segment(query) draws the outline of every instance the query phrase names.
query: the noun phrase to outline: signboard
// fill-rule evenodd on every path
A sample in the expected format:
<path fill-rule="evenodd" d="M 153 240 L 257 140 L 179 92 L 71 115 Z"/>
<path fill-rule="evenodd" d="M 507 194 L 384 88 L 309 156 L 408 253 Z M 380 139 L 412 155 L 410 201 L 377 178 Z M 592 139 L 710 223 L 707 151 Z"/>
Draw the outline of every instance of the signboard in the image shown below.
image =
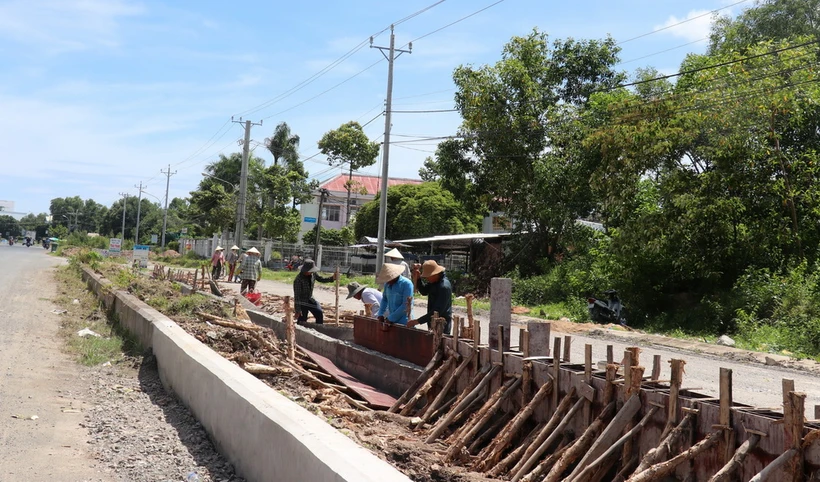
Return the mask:
<path fill-rule="evenodd" d="M 151 237 L 151 242 L 152 244 L 156 244 L 158 240 L 158 235 L 154 234 L 152 234 Z"/>
<path fill-rule="evenodd" d="M 317 218 L 313 217 L 304 217 L 304 222 L 311 223 L 315 223 L 317 222 Z"/>
<path fill-rule="evenodd" d="M 150 248 L 148 245 L 135 245 L 132 253 L 132 264 L 139 262 L 139 267 L 143 268 L 147 268 L 148 262 L 148 256 Z"/>
<path fill-rule="evenodd" d="M 121 252 L 122 239 L 118 238 L 109 238 L 109 246 L 108 250 L 109 254 L 114 256 L 118 256 Z"/>
<path fill-rule="evenodd" d="M 187 234 L 187 228 L 182 228 L 180 231 L 181 234 Z"/>

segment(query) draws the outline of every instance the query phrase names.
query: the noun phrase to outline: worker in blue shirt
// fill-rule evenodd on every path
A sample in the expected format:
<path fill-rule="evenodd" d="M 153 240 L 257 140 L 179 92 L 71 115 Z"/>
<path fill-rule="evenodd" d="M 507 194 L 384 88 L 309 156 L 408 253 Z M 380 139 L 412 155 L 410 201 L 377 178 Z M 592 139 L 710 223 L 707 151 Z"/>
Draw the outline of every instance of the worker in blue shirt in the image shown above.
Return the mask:
<path fill-rule="evenodd" d="M 381 270 L 376 277 L 376 282 L 384 285 L 383 301 L 380 306 L 377 315 L 379 321 L 404 325 L 408 323 L 410 310 L 412 310 L 412 300 L 414 289 L 412 281 L 402 275 L 404 268 L 403 266 L 389 263 L 384 263 Z M 410 305 L 408 306 L 408 297 Z"/>

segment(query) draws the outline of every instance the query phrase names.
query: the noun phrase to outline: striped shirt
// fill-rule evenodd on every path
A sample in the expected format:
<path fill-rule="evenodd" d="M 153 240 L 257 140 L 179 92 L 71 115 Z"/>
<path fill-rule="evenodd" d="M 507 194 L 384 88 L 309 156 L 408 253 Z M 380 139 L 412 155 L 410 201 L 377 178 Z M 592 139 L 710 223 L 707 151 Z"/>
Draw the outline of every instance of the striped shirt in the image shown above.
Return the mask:
<path fill-rule="evenodd" d="M 261 261 L 256 256 L 246 255 L 240 266 L 240 278 L 242 279 L 257 280 L 261 278 Z"/>

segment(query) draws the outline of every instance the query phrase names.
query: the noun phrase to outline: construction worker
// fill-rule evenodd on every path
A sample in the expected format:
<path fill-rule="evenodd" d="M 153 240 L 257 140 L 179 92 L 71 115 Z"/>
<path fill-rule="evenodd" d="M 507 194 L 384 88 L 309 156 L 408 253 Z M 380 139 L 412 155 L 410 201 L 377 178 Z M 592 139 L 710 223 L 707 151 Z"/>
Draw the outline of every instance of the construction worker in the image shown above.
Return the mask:
<path fill-rule="evenodd" d="M 239 260 L 239 246 L 234 245 L 230 248 L 230 252 L 224 257 L 227 263 L 229 268 L 229 274 L 227 280 L 229 282 L 233 282 L 235 278 L 234 278 L 238 260 Z"/>
<path fill-rule="evenodd" d="M 406 326 L 413 327 L 419 324 L 425 324 L 429 323 L 433 314 L 437 312 L 439 317 L 445 319 L 444 329 L 444 333 L 450 333 L 452 317 L 452 286 L 445 273 L 445 268 L 437 264 L 435 260 L 428 260 L 423 263 L 420 275 L 417 267 L 414 267 L 413 277 L 421 277 L 421 283 L 418 284 L 418 290 L 420 294 L 428 296 L 427 309 L 427 313 L 418 319 L 410 321 Z"/>
<path fill-rule="evenodd" d="M 410 279 L 411 275 L 411 271 L 409 265 L 404 260 L 404 258 L 397 248 L 393 248 L 392 250 L 388 251 L 384 254 L 385 258 L 388 258 L 389 262 L 397 265 L 401 265 L 403 268 L 402 276 Z"/>
<path fill-rule="evenodd" d="M 246 252 L 246 256 L 240 266 L 240 279 L 241 277 L 240 293 L 254 292 L 257 281 L 261 280 L 262 267 L 260 257 L 261 254 L 254 246 Z"/>
<path fill-rule="evenodd" d="M 301 266 L 299 274 L 295 277 L 293 285 L 294 295 L 294 304 L 297 315 L 297 323 L 304 323 L 307 321 L 308 313 L 313 313 L 316 324 L 323 324 L 323 311 L 319 302 L 313 298 L 313 292 L 315 281 L 318 281 L 326 283 L 335 281 L 336 274 L 329 277 L 323 277 L 317 274 L 320 271 L 313 260 L 308 258 L 304 260 Z"/>
<path fill-rule="evenodd" d="M 382 301 L 377 316 L 380 322 L 385 323 L 393 323 L 402 325 L 406 325 L 410 317 L 410 312 L 412 309 L 412 300 L 414 289 L 412 281 L 401 274 L 404 272 L 403 266 L 389 263 L 384 263 L 379 273 L 376 277 L 376 282 L 380 284 L 384 284 L 384 291 Z"/>
<path fill-rule="evenodd" d="M 356 282 L 350 282 L 347 287 L 349 292 L 346 299 L 354 298 L 364 303 L 366 307 L 370 306 L 368 313 L 376 313 L 379 311 L 383 297 L 382 293 L 375 289 L 367 287 Z"/>

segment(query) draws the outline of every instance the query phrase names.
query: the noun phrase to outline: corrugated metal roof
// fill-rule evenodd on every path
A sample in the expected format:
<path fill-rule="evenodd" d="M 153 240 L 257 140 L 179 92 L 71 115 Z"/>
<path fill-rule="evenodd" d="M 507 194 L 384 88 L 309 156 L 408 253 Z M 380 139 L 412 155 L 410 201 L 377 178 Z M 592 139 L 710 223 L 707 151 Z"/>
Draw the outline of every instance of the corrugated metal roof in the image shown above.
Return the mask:
<path fill-rule="evenodd" d="M 431 237 L 399 240 L 395 241 L 401 243 L 421 243 L 457 241 L 471 241 L 477 239 L 492 239 L 510 236 L 511 233 L 496 233 L 492 234 L 486 233 L 468 233 L 470 234 L 440 235 Z"/>

